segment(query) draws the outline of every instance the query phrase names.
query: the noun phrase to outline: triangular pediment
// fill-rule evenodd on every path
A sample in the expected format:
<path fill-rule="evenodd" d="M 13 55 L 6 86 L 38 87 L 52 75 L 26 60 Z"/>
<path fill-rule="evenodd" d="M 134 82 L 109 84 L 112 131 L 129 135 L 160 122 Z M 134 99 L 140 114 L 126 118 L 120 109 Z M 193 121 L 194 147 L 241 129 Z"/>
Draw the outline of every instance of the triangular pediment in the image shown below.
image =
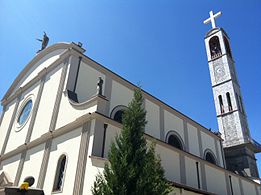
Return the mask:
<path fill-rule="evenodd" d="M 3 171 L 1 172 L 0 173 L 0 188 L 3 188 L 7 186 L 12 186 L 13 184 L 7 174 Z"/>
<path fill-rule="evenodd" d="M 8 90 L 2 100 L 3 101 L 13 94 L 21 88 L 22 88 L 33 79 L 43 70 L 47 68 L 52 64 L 56 62 L 66 51 L 73 50 L 77 50 L 83 53 L 85 50 L 74 43 L 58 43 L 48 47 L 36 55 L 25 67 L 16 78 L 9 89 Z"/>

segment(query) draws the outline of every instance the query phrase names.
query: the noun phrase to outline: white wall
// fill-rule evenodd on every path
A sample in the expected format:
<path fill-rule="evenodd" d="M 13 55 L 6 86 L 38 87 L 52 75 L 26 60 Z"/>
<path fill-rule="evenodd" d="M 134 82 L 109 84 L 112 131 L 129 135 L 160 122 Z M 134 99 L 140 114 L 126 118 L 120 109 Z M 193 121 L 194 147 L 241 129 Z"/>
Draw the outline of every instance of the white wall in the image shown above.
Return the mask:
<path fill-rule="evenodd" d="M 19 163 L 21 155 L 22 154 L 17 154 L 19 155 L 16 155 L 7 159 L 2 161 L 1 163 L 0 170 L 2 170 L 9 176 L 10 180 L 10 182 L 14 183 L 15 178 Z"/>
<path fill-rule="evenodd" d="M 24 106 L 29 99 L 32 99 L 33 103 L 33 105 L 34 107 L 35 99 L 36 99 L 39 87 L 39 83 L 37 83 L 23 93 L 20 100 L 15 118 L 7 145 L 5 154 L 6 153 L 15 149 L 19 146 L 25 143 L 26 136 L 28 131 L 28 129 L 31 119 L 33 107 L 32 108 L 32 109 L 28 118 L 24 124 L 22 126 L 18 124 L 18 119 L 21 112 Z"/>
<path fill-rule="evenodd" d="M 15 100 L 11 102 L 7 105 L 5 113 L 1 113 L 5 115 L 4 116 L 1 124 L 0 137 L 0 150 L 2 149 L 3 145 L 6 135 L 9 125 L 12 115 L 13 114 L 16 102 L 16 100 Z"/>
<path fill-rule="evenodd" d="M 187 124 L 188 132 L 189 148 L 189 152 L 197 156 L 200 156 L 199 146 L 198 139 L 198 132 L 197 128 L 188 123 Z"/>
<path fill-rule="evenodd" d="M 160 129 L 160 121 L 159 111 L 160 107 L 154 103 L 146 99 L 145 100 L 145 108 L 147 112 L 146 117 L 147 123 L 145 128 L 145 132 L 150 135 L 156 138 L 160 139 L 160 131 L 161 131 L 164 129 Z"/>
<path fill-rule="evenodd" d="M 105 80 L 105 75 L 103 74 L 91 67 L 87 64 L 83 62 L 82 62 L 80 66 L 78 76 L 76 88 L 75 93 L 76 91 L 79 102 L 83 102 L 89 99 L 95 95 L 96 95 L 97 91 L 97 87 L 98 79 L 101 76 L 104 82 L 103 85 L 103 90 L 104 92 Z"/>
<path fill-rule="evenodd" d="M 110 114 L 113 109 L 114 108 L 119 105 L 123 105 L 128 106 L 129 102 L 132 100 L 134 92 L 128 88 L 121 84 L 113 80 L 112 83 L 112 89 L 110 103 Z"/>
<path fill-rule="evenodd" d="M 204 155 L 204 151 L 207 149 L 210 149 L 213 153 L 214 154 L 216 159 L 217 159 L 217 157 L 215 145 L 214 138 L 210 136 L 202 131 L 201 132 L 202 145 L 203 153 Z"/>
<path fill-rule="evenodd" d="M 190 158 L 186 157 L 185 158 L 185 162 L 186 174 L 185 172 L 186 176 L 186 184 L 197 189 L 198 187 L 197 171 L 196 166 L 196 161 Z"/>
<path fill-rule="evenodd" d="M 52 190 L 58 161 L 60 156 L 66 153 L 67 159 L 65 171 L 65 177 L 62 191 L 63 192 L 58 194 L 65 195 L 72 194 L 75 176 L 78 158 L 80 144 L 81 136 L 81 132 L 82 128 L 81 127 L 54 139 L 52 143 L 50 156 L 47 169 L 45 183 L 44 181 L 44 186 L 43 188 L 45 192 L 45 194 L 51 194 Z"/>
<path fill-rule="evenodd" d="M 180 118 L 169 112 L 165 110 L 164 111 L 164 122 L 165 134 L 165 138 L 166 140 L 166 136 L 169 131 L 172 130 L 176 131 L 180 136 L 182 139 L 184 144 L 184 129 L 183 120 Z"/>
<path fill-rule="evenodd" d="M 47 67 L 57 60 L 59 57 L 61 53 L 65 51 L 65 49 L 60 49 L 53 51 L 46 55 L 33 65 L 31 68 L 19 82 L 17 86 L 15 88 L 14 92 L 12 94 L 20 87 L 24 86 L 25 85 L 31 80 L 35 77 L 36 77 L 39 72 L 46 67 Z"/>
<path fill-rule="evenodd" d="M 226 185 L 225 175 L 224 172 L 219 171 L 219 170 L 214 168 L 207 165 L 205 165 L 206 176 L 206 180 L 207 186 L 208 191 L 213 192 L 220 195 L 225 195 L 227 194 Z"/>
<path fill-rule="evenodd" d="M 42 144 L 30 149 L 27 151 L 25 160 L 24 164 L 23 169 L 19 183 L 19 185 L 23 182 L 24 178 L 28 176 L 32 176 L 35 178 L 35 182 L 33 186 L 31 187 L 36 187 L 38 180 L 40 170 L 43 156 L 45 144 Z"/>
<path fill-rule="evenodd" d="M 179 161 L 180 155 L 176 152 L 170 149 L 164 147 L 160 145 L 156 145 L 155 152 L 160 155 L 162 167 L 163 167 L 165 171 L 165 175 L 168 180 L 174 181 L 180 183 L 180 165 Z"/>
<path fill-rule="evenodd" d="M 61 65 L 60 65 L 47 75 L 42 94 L 37 114 L 35 121 L 34 128 L 32 133 L 31 140 L 38 138 L 45 133 L 49 131 L 49 128 L 53 111 L 54 106 L 58 88 L 61 75 Z"/>

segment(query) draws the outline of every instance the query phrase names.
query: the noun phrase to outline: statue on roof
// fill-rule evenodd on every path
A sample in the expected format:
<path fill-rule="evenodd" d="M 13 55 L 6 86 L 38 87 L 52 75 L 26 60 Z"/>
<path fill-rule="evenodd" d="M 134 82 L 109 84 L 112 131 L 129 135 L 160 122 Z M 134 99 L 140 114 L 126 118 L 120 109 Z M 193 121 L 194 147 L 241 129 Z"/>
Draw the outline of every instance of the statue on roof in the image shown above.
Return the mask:
<path fill-rule="evenodd" d="M 49 40 L 49 38 L 45 32 L 44 31 L 43 39 L 36 39 L 41 42 L 42 42 L 42 44 L 41 49 L 36 52 L 38 53 L 46 48 L 48 44 Z"/>

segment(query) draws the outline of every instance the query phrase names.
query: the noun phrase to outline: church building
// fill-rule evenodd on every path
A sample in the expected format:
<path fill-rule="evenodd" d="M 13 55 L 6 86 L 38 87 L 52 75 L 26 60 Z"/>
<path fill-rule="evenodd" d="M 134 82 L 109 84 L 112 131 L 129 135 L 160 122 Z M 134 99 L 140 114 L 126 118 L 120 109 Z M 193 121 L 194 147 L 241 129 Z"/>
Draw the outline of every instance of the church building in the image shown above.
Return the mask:
<path fill-rule="evenodd" d="M 41 50 L 25 67 L 16 78 L 2 99 L 3 110 L 0 120 L 0 191 L 7 186 L 19 186 L 27 176 L 32 176 L 35 180 L 32 188 L 42 189 L 46 195 L 56 194 L 63 195 L 89 195 L 97 174 L 103 171 L 104 164 L 107 160 L 108 152 L 115 136 L 121 132 L 122 124 L 122 115 L 132 98 L 136 86 L 84 54 L 85 50 L 80 43 L 57 43 Z M 224 29 L 215 26 L 215 19 L 222 14 L 210 12 L 210 18 L 203 23 L 211 22 L 212 28 L 205 36 L 205 42 L 219 129 L 219 133 L 215 133 L 143 90 L 144 106 L 147 113 L 146 120 L 145 136 L 148 142 L 155 142 L 156 153 L 160 155 L 162 165 L 165 171 L 165 176 L 174 186 L 172 194 L 179 195 L 183 194 L 194 195 L 204 194 L 233 195 L 261 195 L 261 187 L 254 153 L 261 152 L 261 146 L 251 138 L 239 85 L 235 69 L 235 64 L 229 42 L 229 38 Z"/>

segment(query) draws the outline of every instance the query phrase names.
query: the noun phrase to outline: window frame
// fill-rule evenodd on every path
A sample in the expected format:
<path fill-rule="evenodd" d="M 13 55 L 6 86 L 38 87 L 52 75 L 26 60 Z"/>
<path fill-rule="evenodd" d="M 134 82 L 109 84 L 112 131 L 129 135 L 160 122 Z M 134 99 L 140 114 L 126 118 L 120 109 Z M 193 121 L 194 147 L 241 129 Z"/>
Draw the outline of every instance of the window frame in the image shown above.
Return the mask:
<path fill-rule="evenodd" d="M 178 134 L 179 133 L 173 130 L 169 130 L 171 131 L 168 131 L 167 136 L 166 134 L 165 142 L 169 145 L 177 149 L 184 151 L 186 151 L 185 149 L 185 145 L 183 140 L 182 137 Z M 169 141 L 170 136 L 175 136 L 177 138 L 181 145 L 181 149 L 174 146 L 170 144 L 169 144 L 168 140 Z"/>
<path fill-rule="evenodd" d="M 65 181 L 66 172 L 68 160 L 68 155 L 65 153 L 64 153 L 60 155 L 57 161 L 56 169 L 53 182 L 52 189 L 52 194 L 58 193 L 62 193 L 63 191 L 63 189 Z M 65 162 L 64 169 L 63 173 L 62 184 L 60 188 L 61 189 L 54 189 L 54 188 L 58 181 L 58 169 L 59 171 L 61 167 L 61 163 L 64 157 L 65 157 Z"/>
<path fill-rule="evenodd" d="M 205 148 L 204 155 L 204 160 L 212 164 L 217 165 L 218 165 L 218 162 L 216 157 L 214 153 L 211 149 L 207 148 L 206 150 Z M 214 161 L 214 163 L 209 161 L 206 159 L 208 153 L 209 154 L 210 154 Z"/>
<path fill-rule="evenodd" d="M 125 111 L 127 108 L 127 106 L 122 105 L 118 105 L 114 107 L 111 112 L 110 117 L 112 119 L 115 121 L 120 123 L 120 122 L 115 120 L 114 118 L 117 112 L 120 111 Z"/>

